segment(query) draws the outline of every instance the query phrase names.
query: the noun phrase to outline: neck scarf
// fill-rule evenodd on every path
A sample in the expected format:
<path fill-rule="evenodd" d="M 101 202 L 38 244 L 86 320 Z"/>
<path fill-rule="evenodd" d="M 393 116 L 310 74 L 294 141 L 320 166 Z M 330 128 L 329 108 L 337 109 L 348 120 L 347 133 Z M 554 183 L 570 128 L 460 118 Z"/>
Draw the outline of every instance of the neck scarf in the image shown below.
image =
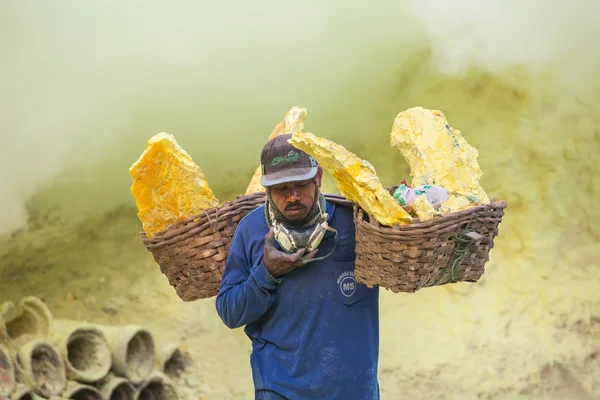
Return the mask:
<path fill-rule="evenodd" d="M 278 210 L 273 201 L 269 190 L 267 188 L 267 199 L 265 203 L 265 218 L 270 229 L 273 225 L 269 214 L 272 210 L 276 223 L 280 223 L 287 227 L 298 228 L 306 228 L 315 225 L 321 217 L 321 212 L 325 212 L 325 199 L 322 193 L 316 188 L 318 200 L 314 202 L 313 206 L 304 221 L 300 224 L 290 221 Z"/>

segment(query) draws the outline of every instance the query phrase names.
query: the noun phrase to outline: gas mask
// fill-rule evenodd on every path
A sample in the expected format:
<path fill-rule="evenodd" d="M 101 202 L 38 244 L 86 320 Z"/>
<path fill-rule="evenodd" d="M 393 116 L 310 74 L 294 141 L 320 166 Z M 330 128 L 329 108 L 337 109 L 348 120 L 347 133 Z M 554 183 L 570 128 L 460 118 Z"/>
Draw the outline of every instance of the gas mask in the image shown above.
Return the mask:
<path fill-rule="evenodd" d="M 274 238 L 287 253 L 294 253 L 301 249 L 306 249 L 305 254 L 308 254 L 318 248 L 326 232 L 329 231 L 334 233 L 334 240 L 337 239 L 337 231 L 329 226 L 327 222 L 328 218 L 328 214 L 323 212 L 318 201 L 317 202 L 321 216 L 320 220 L 311 227 L 301 228 L 287 228 L 284 224 L 277 222 L 271 209 L 269 214 L 273 228 L 273 232 Z M 336 247 L 334 246 L 330 253 L 322 257 L 304 260 L 306 263 L 323 259 L 330 255 Z"/>

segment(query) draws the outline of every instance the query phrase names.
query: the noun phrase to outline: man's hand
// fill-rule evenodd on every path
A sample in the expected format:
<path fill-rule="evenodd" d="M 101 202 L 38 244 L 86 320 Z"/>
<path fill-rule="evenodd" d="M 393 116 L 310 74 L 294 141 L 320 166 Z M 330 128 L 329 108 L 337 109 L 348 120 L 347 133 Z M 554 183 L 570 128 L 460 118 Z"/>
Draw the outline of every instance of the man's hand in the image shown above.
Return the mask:
<path fill-rule="evenodd" d="M 272 228 L 265 237 L 264 253 L 263 262 L 268 272 L 275 278 L 288 273 L 295 269 L 304 265 L 305 263 L 301 257 L 305 254 L 305 249 L 301 249 L 294 253 L 290 254 L 277 250 L 274 245 L 274 237 Z M 314 257 L 318 250 L 316 249 L 303 258 L 305 259 L 309 259 Z"/>

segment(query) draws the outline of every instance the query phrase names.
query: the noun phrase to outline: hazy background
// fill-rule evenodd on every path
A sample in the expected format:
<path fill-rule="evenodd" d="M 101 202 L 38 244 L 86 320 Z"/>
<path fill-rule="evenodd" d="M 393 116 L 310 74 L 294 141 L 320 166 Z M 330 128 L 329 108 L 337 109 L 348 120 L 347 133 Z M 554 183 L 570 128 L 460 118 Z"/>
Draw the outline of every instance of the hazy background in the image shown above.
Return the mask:
<path fill-rule="evenodd" d="M 59 316 L 119 323 L 135 319 L 184 341 L 200 361 L 197 376 L 201 393 L 211 399 L 250 398 L 251 386 L 247 356 L 250 344 L 241 331 L 226 330 L 215 315 L 213 299 L 182 305 L 141 244 L 128 171 L 153 134 L 170 131 L 203 170 L 217 196 L 223 201 L 243 192 L 253 172 L 266 137 L 292 105 L 308 108 L 306 130 L 339 142 L 373 164 L 385 186 L 409 176 L 403 157 L 389 147 L 389 132 L 396 113 L 413 106 L 440 109 L 478 151 L 487 194 L 508 200 L 509 208 L 482 282 L 429 289 L 410 295 L 382 293 L 381 376 L 383 399 L 468 399 L 472 398 L 575 399 L 600 398 L 600 210 L 600 114 L 597 103 L 600 93 L 600 4 L 594 1 L 376 1 L 233 2 L 153 1 L 0 1 L 0 235 L 0 301 L 31 294 L 42 296 Z M 326 190 L 336 191 L 331 178 L 326 180 Z M 107 304 L 119 313 L 106 313 Z"/>

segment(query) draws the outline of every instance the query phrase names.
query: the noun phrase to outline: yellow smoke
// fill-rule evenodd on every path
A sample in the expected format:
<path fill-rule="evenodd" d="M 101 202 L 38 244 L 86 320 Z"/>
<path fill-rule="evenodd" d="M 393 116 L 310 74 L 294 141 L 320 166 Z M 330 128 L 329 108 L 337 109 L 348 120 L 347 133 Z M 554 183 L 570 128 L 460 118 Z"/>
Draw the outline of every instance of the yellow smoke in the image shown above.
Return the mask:
<path fill-rule="evenodd" d="M 89 317 L 107 318 L 100 305 L 126 293 L 119 319 L 138 318 L 159 329 L 169 319 L 180 328 L 201 365 L 202 393 L 211 399 L 250 398 L 252 391 L 247 354 L 250 345 L 242 332 L 224 329 L 210 301 L 181 305 L 136 236 L 138 228 L 127 169 L 151 135 L 161 131 L 171 132 L 204 172 L 219 200 L 243 193 L 259 161 L 260 150 L 273 127 L 293 104 L 309 110 L 306 131 L 337 142 L 372 163 L 385 187 L 410 176 L 402 155 L 389 146 L 389 133 L 396 113 L 414 106 L 440 110 L 478 151 L 482 186 L 490 197 L 506 199 L 509 205 L 485 274 L 479 283 L 433 288 L 406 295 L 382 292 L 380 375 L 383 399 L 549 399 L 577 399 L 600 395 L 597 378 L 600 365 L 593 355 L 600 350 L 600 220 L 599 99 L 598 1 L 436 1 L 359 3 L 332 1 L 237 3 L 173 2 L 65 2 L 0 2 L 0 86 L 2 113 L 0 124 L 0 232 L 15 234 L 0 241 L 0 294 L 9 298 L 42 292 L 50 305 L 66 316 L 74 310 Z M 65 304 L 64 283 L 85 301 Z M 336 190 L 332 178 L 326 177 L 326 191 Z M 77 230 L 94 224 L 86 236 Z M 94 291 L 102 277 L 106 289 Z"/>

